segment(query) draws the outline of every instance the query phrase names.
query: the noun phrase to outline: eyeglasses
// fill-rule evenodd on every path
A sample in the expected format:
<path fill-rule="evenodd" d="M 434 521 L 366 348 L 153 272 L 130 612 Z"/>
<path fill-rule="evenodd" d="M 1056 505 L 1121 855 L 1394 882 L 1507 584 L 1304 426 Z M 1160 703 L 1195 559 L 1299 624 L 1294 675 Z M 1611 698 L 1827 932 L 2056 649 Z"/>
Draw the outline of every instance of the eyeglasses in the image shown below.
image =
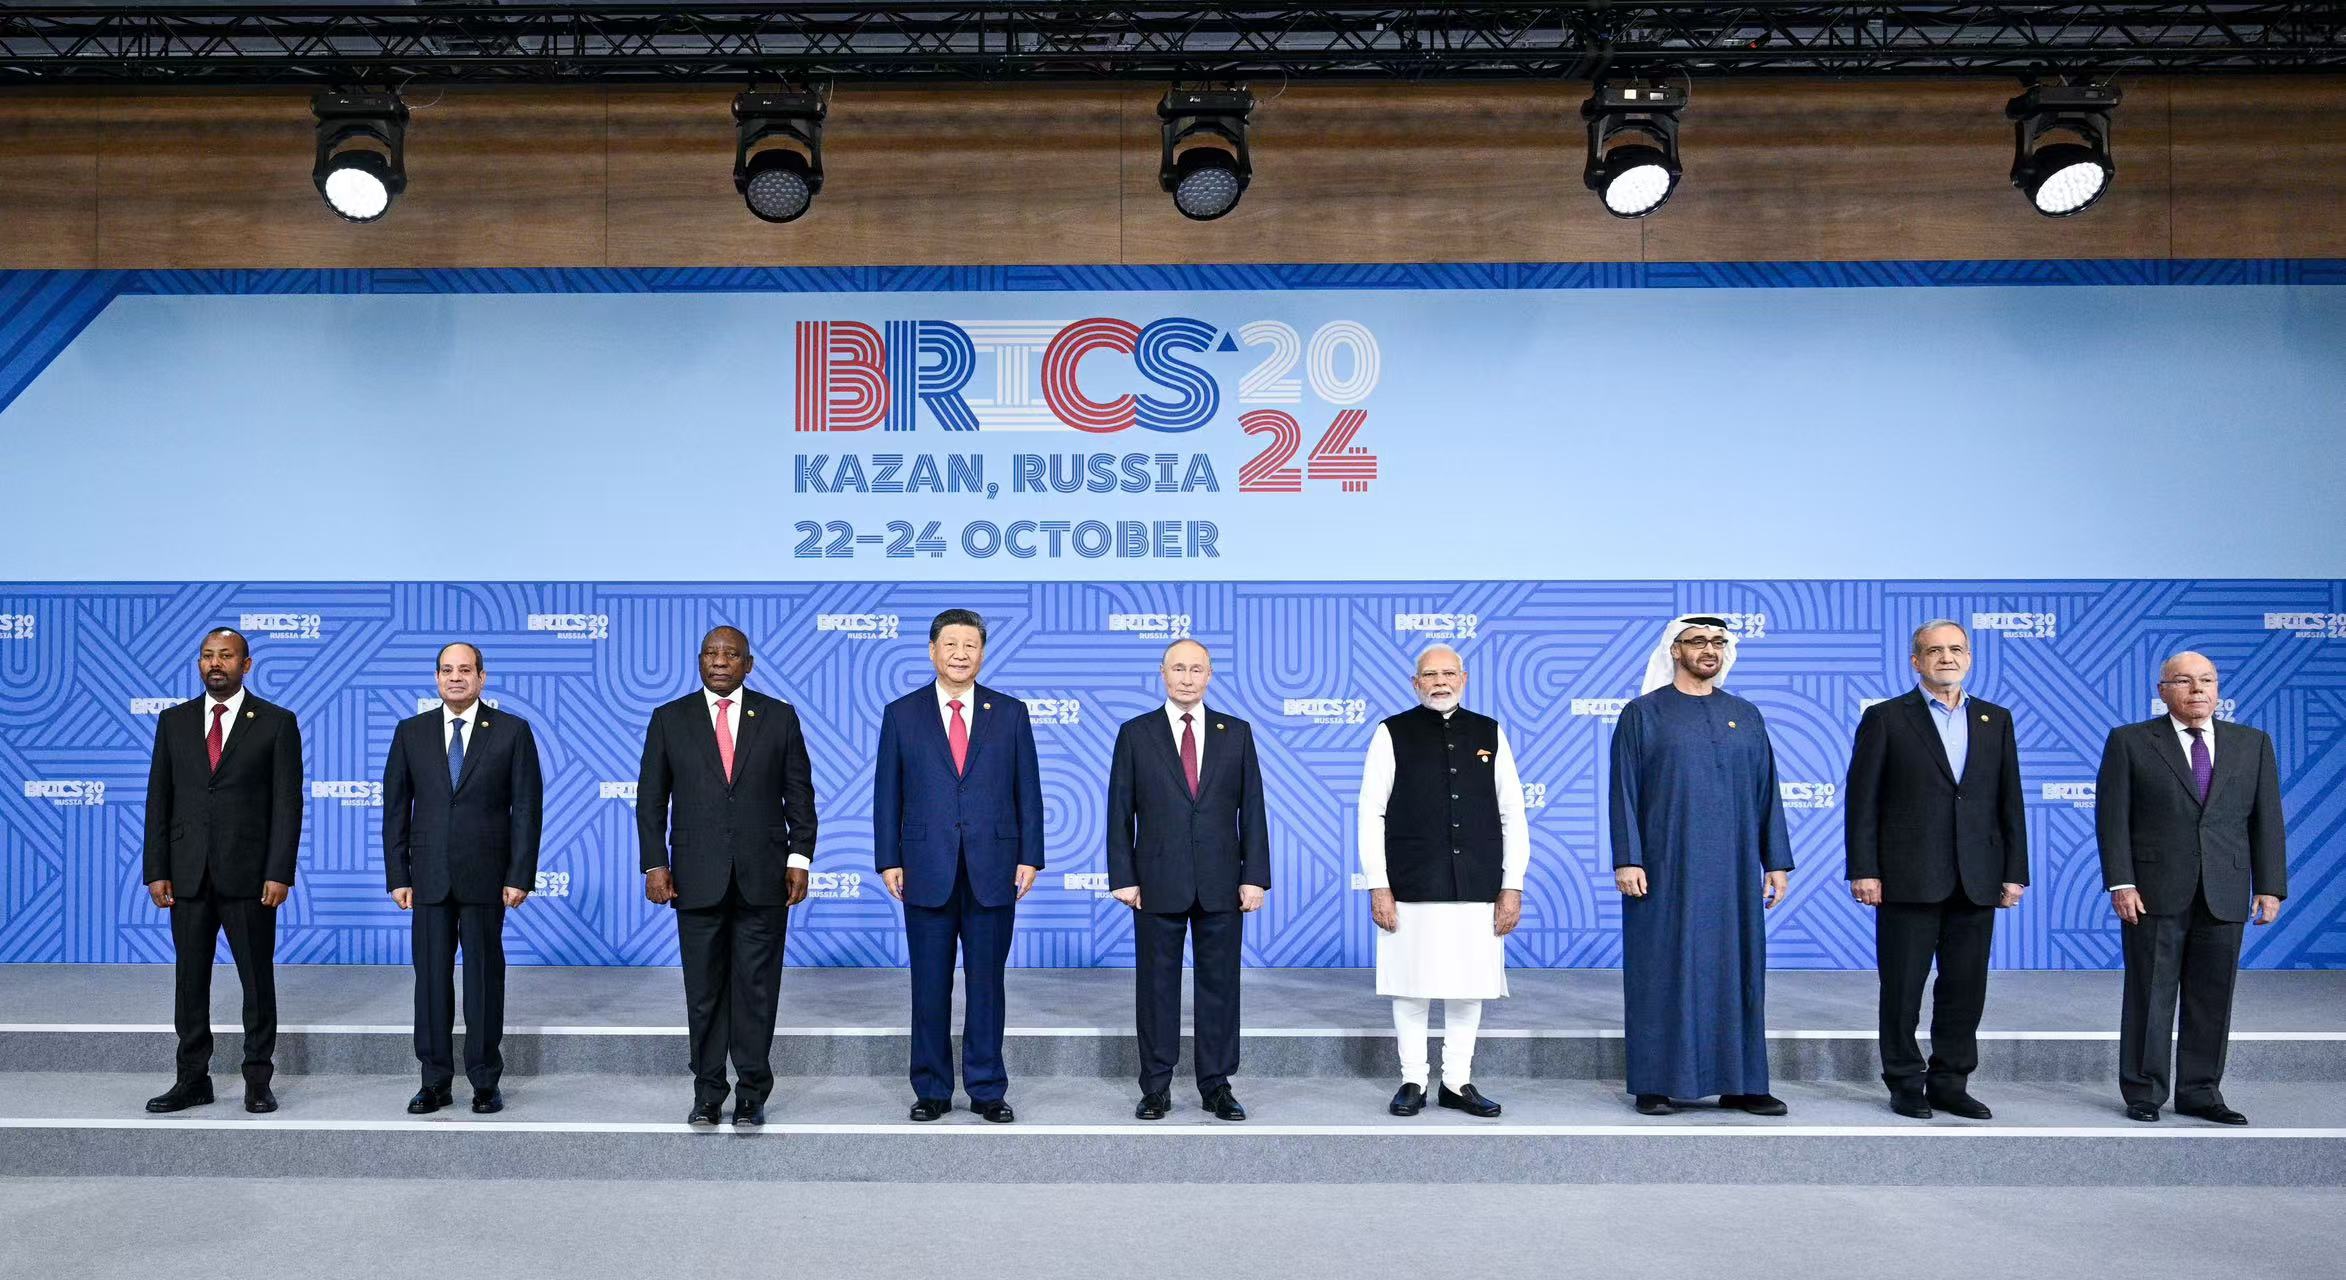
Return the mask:
<path fill-rule="evenodd" d="M 1730 644 L 1729 637 L 1716 637 L 1682 639 L 1675 642 L 1678 646 L 1696 650 L 1707 649 L 1725 650 Z"/>
<path fill-rule="evenodd" d="M 2184 687 L 2212 691 L 2218 688 L 2218 680 L 2216 676 L 2194 677 L 2179 677 L 2167 678 L 2159 682 L 2160 687 Z"/>

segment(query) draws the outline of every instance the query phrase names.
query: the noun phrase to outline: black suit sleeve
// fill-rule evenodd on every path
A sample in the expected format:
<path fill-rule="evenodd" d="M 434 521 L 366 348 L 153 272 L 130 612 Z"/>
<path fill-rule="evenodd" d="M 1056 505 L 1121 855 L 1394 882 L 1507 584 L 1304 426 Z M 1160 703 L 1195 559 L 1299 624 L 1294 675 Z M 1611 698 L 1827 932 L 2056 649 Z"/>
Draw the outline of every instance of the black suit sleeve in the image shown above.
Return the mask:
<path fill-rule="evenodd" d="M 302 782 L 302 742 L 297 718 L 287 711 L 283 725 L 275 736 L 271 786 L 272 808 L 266 879 L 289 886 L 295 882 L 303 811 Z"/>
<path fill-rule="evenodd" d="M 1886 717 L 1877 712 L 1884 702 L 1862 715 L 1856 734 L 1843 796 L 1846 880 L 1880 879 L 1879 836 L 1879 801 L 1887 753 Z"/>
<path fill-rule="evenodd" d="M 660 712 L 656 710 L 647 726 L 644 749 L 639 771 L 636 814 L 640 849 L 640 870 L 645 873 L 669 865 L 667 830 L 673 774 L 665 749 L 665 736 L 660 721 Z"/>
<path fill-rule="evenodd" d="M 143 849 L 144 884 L 170 879 L 169 834 L 173 785 L 171 753 L 165 732 L 171 718 L 165 715 L 158 717 L 147 792 Z"/>
<path fill-rule="evenodd" d="M 543 791 L 541 765 L 532 730 L 525 722 L 513 746 L 510 785 L 510 832 L 509 863 L 504 883 L 506 887 L 527 891 L 534 890 L 541 838 Z"/>
<path fill-rule="evenodd" d="M 403 733 L 395 730 L 386 759 L 383 778 L 382 842 L 387 890 L 392 891 L 412 887 L 412 871 L 409 839 L 413 790 L 404 750 Z"/>
<path fill-rule="evenodd" d="M 1246 735 L 1242 763 L 1242 796 L 1241 823 L 1242 863 L 1240 881 L 1242 885 L 1252 885 L 1266 890 L 1270 888 L 1270 853 L 1262 778 L 1251 727 Z"/>
<path fill-rule="evenodd" d="M 1998 821 L 2004 844 L 2005 855 L 2002 879 L 2006 883 L 2024 886 L 2030 884 L 2025 802 L 2020 775 L 2015 731 L 2008 711 L 2003 728 L 2003 761 L 1998 802 Z"/>
<path fill-rule="evenodd" d="M 783 789 L 789 830 L 788 856 L 805 856 L 811 861 L 815 853 L 817 830 L 816 798 L 811 772 L 811 764 L 801 721 L 794 709 L 784 707 L 788 731 L 784 751 Z"/>
<path fill-rule="evenodd" d="M 2254 894 L 2287 898 L 2287 882 L 2285 832 L 2275 752 L 2270 735 L 2260 735 L 2262 740 L 2255 808 L 2249 821 L 2250 857 Z"/>
<path fill-rule="evenodd" d="M 2097 778 L 2095 802 L 2095 820 L 2104 887 L 2136 883 L 2131 840 L 2130 785 L 2131 771 L 2128 748 L 2125 741 L 2126 726 L 2112 731 L 2107 740 Z"/>
<path fill-rule="evenodd" d="M 1134 800 L 1135 768 L 1132 734 L 1128 726 L 1119 731 L 1113 749 L 1107 798 L 1106 857 L 1110 888 L 1116 890 L 1138 885 L 1134 828 L 1135 804 Z"/>

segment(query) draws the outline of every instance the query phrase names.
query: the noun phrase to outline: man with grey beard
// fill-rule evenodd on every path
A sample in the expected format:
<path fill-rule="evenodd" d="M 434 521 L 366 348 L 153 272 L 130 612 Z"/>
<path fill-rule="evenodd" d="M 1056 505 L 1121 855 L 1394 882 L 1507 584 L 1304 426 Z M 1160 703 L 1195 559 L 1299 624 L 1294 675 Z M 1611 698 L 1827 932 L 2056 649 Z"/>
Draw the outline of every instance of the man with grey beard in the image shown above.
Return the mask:
<path fill-rule="evenodd" d="M 1459 707 L 1467 675 L 1455 648 L 1436 644 L 1418 655 L 1413 682 L 1420 706 L 1382 721 L 1371 742 L 1359 796 L 1359 849 L 1377 935 L 1377 993 L 1392 998 L 1402 1081 L 1387 1110 L 1398 1117 L 1418 1115 L 1426 1100 L 1430 1006 L 1437 997 L 1446 1003 L 1439 1105 L 1484 1118 L 1497 1117 L 1502 1108 L 1472 1084 L 1472 1060 L 1483 1000 L 1507 996 L 1504 938 L 1518 925 L 1530 847 L 1519 776 L 1509 744 L 1497 721 Z"/>

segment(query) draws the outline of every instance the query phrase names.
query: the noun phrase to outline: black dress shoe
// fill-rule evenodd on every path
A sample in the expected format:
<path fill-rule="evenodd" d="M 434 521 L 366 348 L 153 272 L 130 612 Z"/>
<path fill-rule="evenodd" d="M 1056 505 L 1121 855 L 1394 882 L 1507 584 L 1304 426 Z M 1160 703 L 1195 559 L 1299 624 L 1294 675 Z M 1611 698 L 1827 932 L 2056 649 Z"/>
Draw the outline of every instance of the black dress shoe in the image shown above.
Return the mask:
<path fill-rule="evenodd" d="M 176 1112 L 193 1106 L 210 1104 L 216 1101 L 211 1081 L 206 1077 L 177 1083 L 164 1093 L 148 1100 L 144 1108 L 151 1113 L 163 1113 Z"/>
<path fill-rule="evenodd" d="M 429 1114 L 453 1104 L 451 1085 L 436 1085 L 427 1085 L 420 1088 L 407 1103 L 406 1110 L 409 1114 L 420 1115 Z"/>
<path fill-rule="evenodd" d="M 1919 1120 L 1932 1120 L 1934 1113 L 1931 1105 L 1922 1094 L 1898 1093 L 1892 1096 L 1892 1110 L 1898 1115 Z"/>
<path fill-rule="evenodd" d="M 1389 1113 L 1395 1116 L 1415 1116 L 1421 1112 L 1426 1099 L 1423 1086 L 1415 1083 L 1404 1083 L 1393 1096 L 1388 1107 Z"/>
<path fill-rule="evenodd" d="M 2126 1105 L 2124 1115 L 2130 1120 L 2141 1122 L 2157 1122 L 2160 1118 L 2159 1108 L 2153 1104 L 2131 1102 Z"/>
<path fill-rule="evenodd" d="M 1640 1115 L 1659 1116 L 1674 1114 L 1677 1109 L 1672 1100 L 1665 1094 L 1637 1094 L 1635 1100 L 1635 1109 Z"/>
<path fill-rule="evenodd" d="M 248 1113 L 261 1114 L 274 1113 L 278 1108 L 278 1103 L 268 1083 L 248 1083 L 243 1107 Z"/>
<path fill-rule="evenodd" d="M 1016 1117 L 1013 1108 L 1005 1100 L 996 1100 L 988 1102 L 973 1101 L 970 1108 L 986 1122 L 998 1124 L 1007 1124 L 1015 1122 Z"/>
<path fill-rule="evenodd" d="M 931 1122 L 939 1119 L 952 1109 L 951 1099 L 918 1099 L 912 1106 L 909 1113 L 909 1119 L 916 1122 Z"/>
<path fill-rule="evenodd" d="M 496 1087 L 484 1089 L 475 1089 L 470 1105 L 471 1111 L 477 1114 L 491 1114 L 503 1111 L 504 1105 L 501 1093 Z"/>
<path fill-rule="evenodd" d="M 688 1115 L 687 1123 L 695 1128 L 713 1129 L 722 1121 L 722 1101 L 696 1102 Z"/>
<path fill-rule="evenodd" d="M 1954 1116 L 1974 1120 L 1990 1120 L 1993 1115 L 1992 1110 L 1966 1092 L 1949 1094 L 1933 1094 L 1930 1099 L 1931 1105 Z"/>
<path fill-rule="evenodd" d="M 1480 1118 L 1495 1118 L 1502 1113 L 1502 1105 L 1481 1095 L 1472 1083 L 1468 1083 L 1461 1089 L 1454 1092 L 1446 1084 L 1439 1086 L 1437 1100 L 1440 1107 L 1461 1110 Z"/>
<path fill-rule="evenodd" d="M 2178 1105 L 2174 1109 L 2179 1113 L 2223 1125 L 2242 1126 L 2249 1123 L 2245 1115 L 2221 1103 L 2215 1103 L 2204 1106 L 2189 1107 Z"/>
<path fill-rule="evenodd" d="M 1756 1116 L 1783 1116 L 1788 1114 L 1788 1106 L 1770 1094 L 1730 1094 L 1721 1096 L 1720 1103 L 1722 1108 L 1738 1110 Z"/>
<path fill-rule="evenodd" d="M 1201 1104 L 1204 1109 L 1211 1112 L 1220 1120 L 1232 1122 L 1246 1121 L 1247 1113 L 1234 1097 L 1229 1087 L 1225 1085 L 1203 1098 Z"/>
<path fill-rule="evenodd" d="M 1168 1113 L 1170 1105 L 1168 1092 L 1161 1091 L 1145 1094 L 1134 1109 L 1134 1118 L 1142 1120 L 1156 1120 L 1164 1118 Z"/>
<path fill-rule="evenodd" d="M 765 1124 L 765 1109 L 762 1101 L 737 1100 L 736 1106 L 733 1113 L 732 1122 L 736 1127 L 759 1127 Z"/>

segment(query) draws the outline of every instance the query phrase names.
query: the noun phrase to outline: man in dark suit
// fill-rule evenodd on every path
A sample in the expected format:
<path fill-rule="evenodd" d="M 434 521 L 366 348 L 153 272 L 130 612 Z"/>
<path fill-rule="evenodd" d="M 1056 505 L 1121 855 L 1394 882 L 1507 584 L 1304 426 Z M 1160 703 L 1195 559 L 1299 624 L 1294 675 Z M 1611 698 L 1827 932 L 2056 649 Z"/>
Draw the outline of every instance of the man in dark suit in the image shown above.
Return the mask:
<path fill-rule="evenodd" d="M 302 765 L 299 726 L 293 713 L 250 694 L 243 684 L 253 665 L 246 637 L 231 628 L 207 632 L 197 656 L 204 695 L 166 710 L 158 718 L 147 796 L 142 873 L 152 902 L 170 913 L 176 963 L 175 1018 L 178 1041 L 176 1084 L 145 1104 L 149 1112 L 173 1112 L 212 1102 L 210 990 L 216 941 L 225 932 L 243 990 L 245 1108 L 260 1114 L 278 1109 L 271 1087 L 277 1019 L 273 975 L 275 910 L 286 901 L 295 878 L 302 816 Z"/>
<path fill-rule="evenodd" d="M 2244 1125 L 2247 1117 L 2226 1105 L 2220 1091 L 2244 919 L 2266 926 L 2276 919 L 2287 892 L 2285 835 L 2274 747 L 2263 731 L 2214 718 L 2219 701 L 2217 670 L 2205 656 L 2185 651 L 2163 663 L 2157 688 L 2168 714 L 2110 732 L 2097 780 L 2096 825 L 2103 872 L 2121 928 L 2124 981 L 2120 1046 L 2120 1085 L 2128 1118 L 2152 1123 L 2169 1094 L 2170 1040 L 2180 998 L 2180 1026 L 2172 1044 L 2175 1110 L 2221 1124 Z"/>
<path fill-rule="evenodd" d="M 505 964 L 502 935 L 505 910 L 523 904 L 534 885 L 541 833 L 542 787 L 539 757 L 528 721 L 481 705 L 486 663 L 476 645 L 458 641 L 442 647 L 434 663 L 442 706 L 403 721 L 396 727 L 386 761 L 383 786 L 383 842 L 388 890 L 401 910 L 412 910 L 412 956 L 415 973 L 415 1044 L 423 1084 L 406 1106 L 410 1114 L 428 1114 L 453 1103 L 454 964 L 460 940 L 464 958 L 465 1065 L 475 1114 L 500 1112 Z"/>
<path fill-rule="evenodd" d="M 1914 1118 L 1930 1118 L 1934 1107 L 1965 1118 L 1989 1119 L 1992 1112 L 1968 1093 L 1968 1078 L 1978 1065 L 1977 1030 L 1984 1006 L 1995 909 L 2016 906 L 2029 883 L 2025 819 L 2013 722 L 2009 710 L 1966 694 L 1962 686 L 1973 662 L 1966 631 L 1955 621 L 1938 618 L 1915 630 L 1909 658 L 1920 686 L 1868 709 L 1861 719 L 1843 795 L 1847 873 L 1855 900 L 1876 910 L 1880 1054 L 1895 1112 Z M 1931 1057 L 1926 1065 L 1916 1040 L 1922 991 L 1937 959 Z"/>
<path fill-rule="evenodd" d="M 884 711 L 875 769 L 873 814 L 877 867 L 892 895 L 904 904 L 912 994 L 910 1076 L 915 1096 L 910 1119 L 933 1122 L 951 1109 L 955 1075 L 949 1048 L 955 945 L 959 945 L 967 981 L 961 1074 L 973 1111 L 992 1123 L 1014 1122 L 1001 1050 L 1005 1017 L 1004 973 L 1014 928 L 1015 904 L 1031 887 L 1044 863 L 1043 810 L 1034 737 L 1025 703 L 975 683 L 983 659 L 986 631 L 983 619 L 972 611 L 951 608 L 931 621 L 929 652 L 938 679 L 892 702 Z"/>
<path fill-rule="evenodd" d="M 687 1122 L 702 1129 L 716 1126 L 728 1088 L 724 1067 L 728 1054 L 734 1067 L 735 1126 L 761 1126 L 774 1081 L 770 1062 L 789 909 L 805 899 L 817 828 L 810 762 L 798 715 L 790 704 L 742 687 L 755 662 L 745 634 L 722 625 L 705 636 L 698 656 L 702 689 L 655 709 L 647 731 L 639 778 L 637 817 L 647 898 L 676 907 L 696 1096 Z"/>
<path fill-rule="evenodd" d="M 1169 1109 L 1169 1086 L 1180 1048 L 1181 979 L 1185 936 L 1195 947 L 1193 1064 L 1203 1106 L 1225 1121 L 1247 1118 L 1228 1084 L 1239 1063 L 1242 915 L 1260 909 L 1270 883 L 1269 844 L 1259 763 L 1249 723 L 1203 705 L 1212 673 L 1210 653 L 1202 643 L 1184 638 L 1166 648 L 1161 668 L 1168 701 L 1122 724 L 1113 751 L 1108 793 L 1107 858 L 1112 895 L 1135 911 L 1136 1010 L 1141 1092 L 1135 1118 L 1162 1119 Z"/>

